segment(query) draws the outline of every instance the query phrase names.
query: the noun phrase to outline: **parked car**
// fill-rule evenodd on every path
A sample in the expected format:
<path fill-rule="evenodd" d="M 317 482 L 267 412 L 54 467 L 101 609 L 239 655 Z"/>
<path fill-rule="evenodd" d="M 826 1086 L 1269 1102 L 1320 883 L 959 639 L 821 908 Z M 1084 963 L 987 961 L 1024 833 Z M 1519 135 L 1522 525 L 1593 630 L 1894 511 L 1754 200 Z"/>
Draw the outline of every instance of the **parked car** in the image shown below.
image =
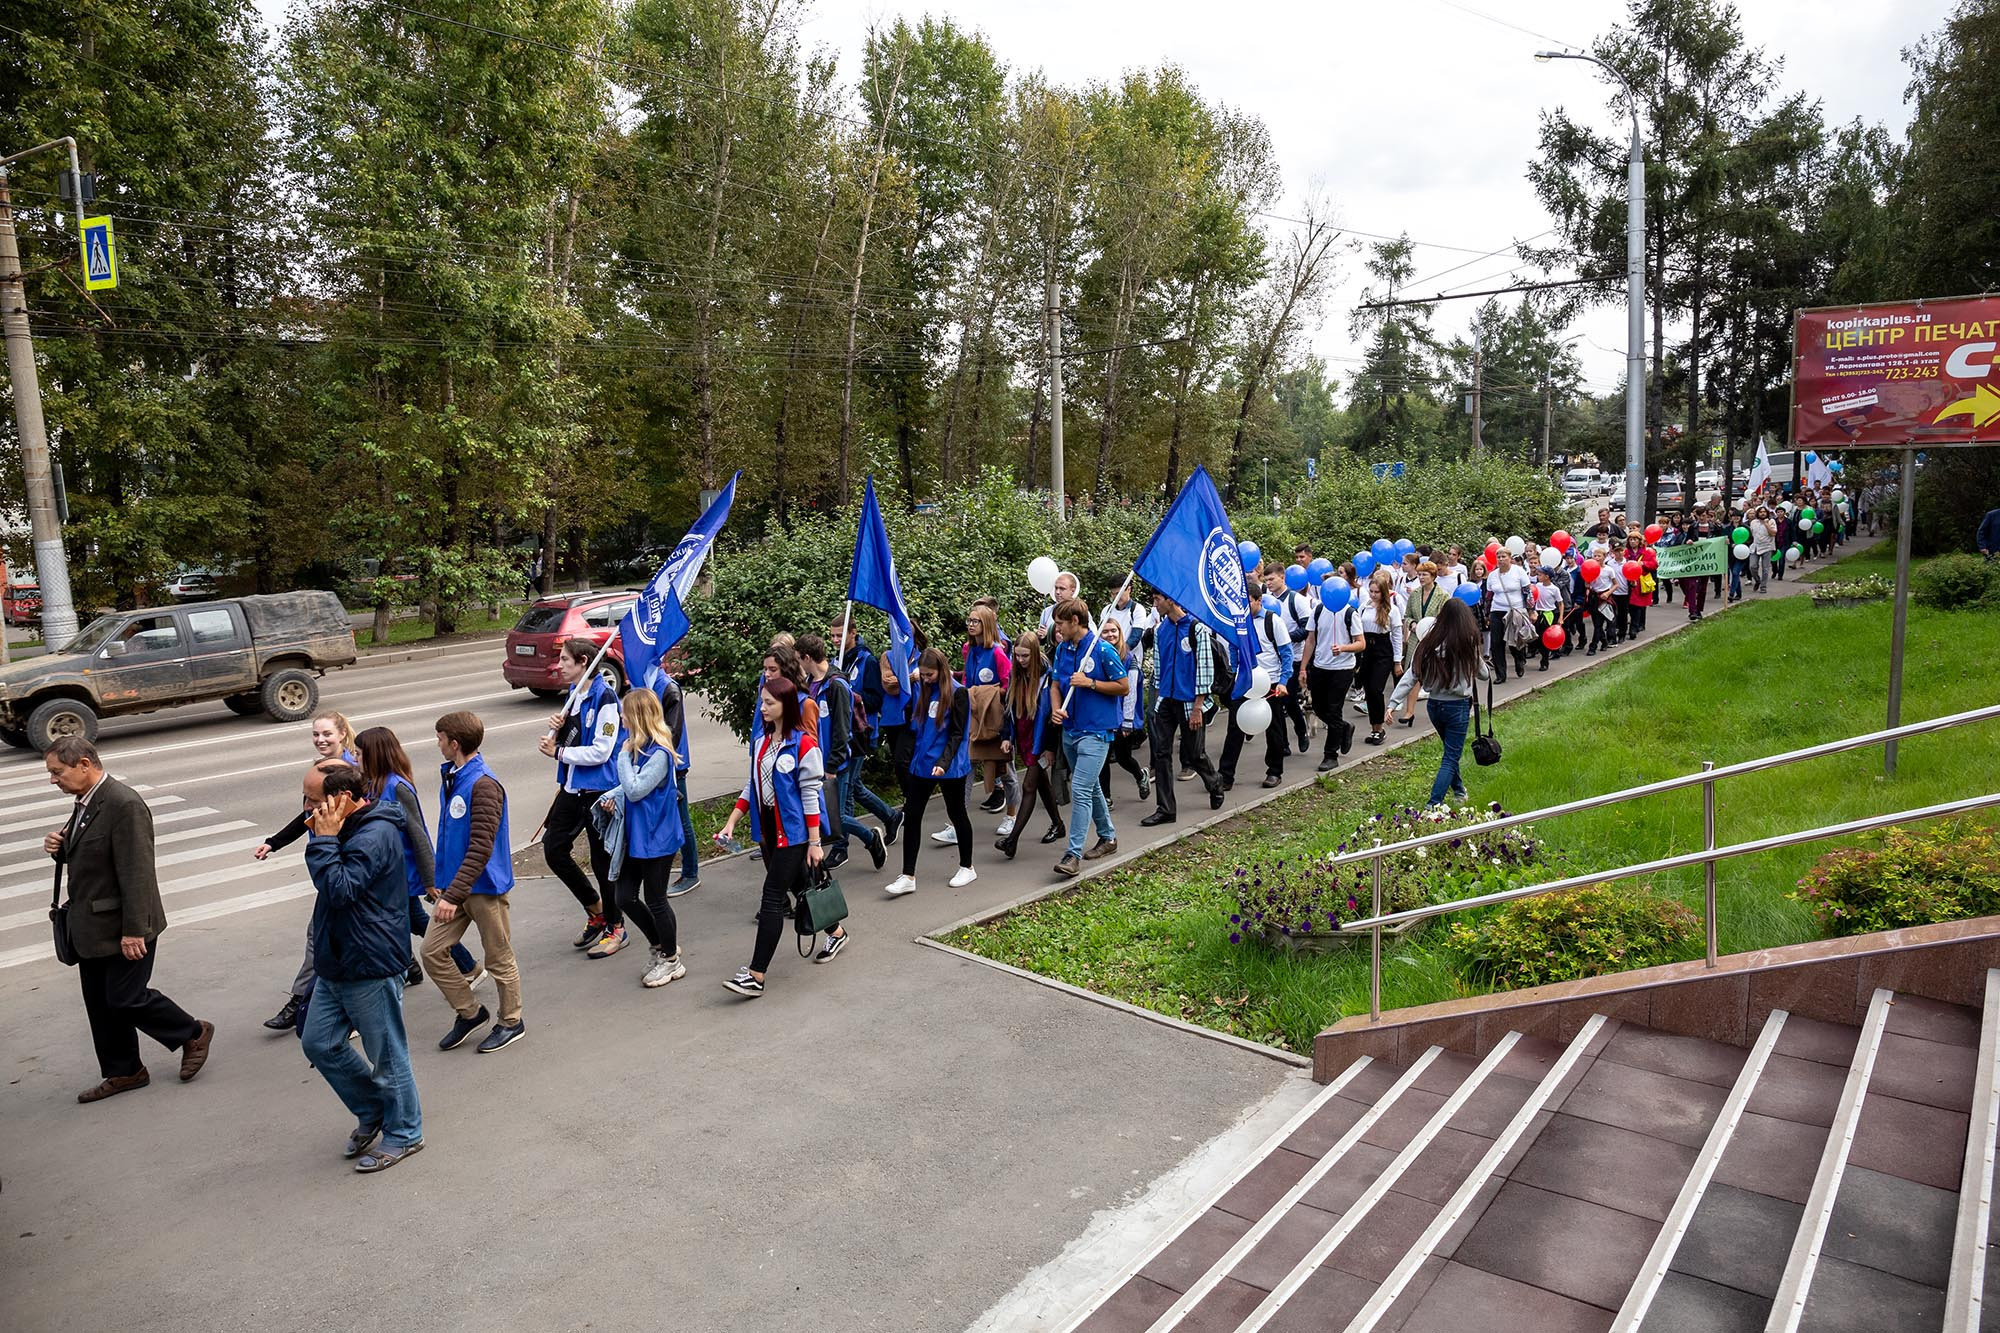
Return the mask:
<path fill-rule="evenodd" d="M 217 595 L 218 585 L 214 574 L 204 569 L 184 569 L 175 574 L 165 586 L 164 592 L 178 602 L 191 602 L 212 599 Z"/>
<path fill-rule="evenodd" d="M 513 689 L 526 688 L 538 698 L 554 700 L 566 691 L 558 669 L 559 646 L 570 637 L 583 637 L 598 645 L 611 643 L 599 667 L 600 673 L 614 690 L 623 691 L 625 680 L 621 646 L 616 637 L 617 627 L 640 596 L 642 589 L 617 589 L 558 594 L 540 599 L 530 606 L 506 637 L 502 676 Z M 667 654 L 667 671 L 678 676 L 677 652 Z"/>
<path fill-rule="evenodd" d="M 319 698 L 318 676 L 356 661 L 357 654 L 347 615 L 334 593 L 315 590 L 129 611 L 98 617 L 65 646 L 0 669 L 0 741 L 44 751 L 62 735 L 96 736 L 100 717 L 143 713 L 216 698 L 240 716 L 266 714 L 282 722 L 302 721 L 313 713 Z"/>
<path fill-rule="evenodd" d="M 1564 494 L 1572 498 L 1586 497 L 1600 493 L 1603 484 L 1602 475 L 1598 469 L 1586 467 L 1570 468 L 1563 476 L 1561 487 Z"/>
<path fill-rule="evenodd" d="M 41 609 L 41 598 L 38 584 L 31 579 L 20 579 L 9 573 L 4 563 L 0 563 L 0 620 L 11 627 L 39 624 Z"/>

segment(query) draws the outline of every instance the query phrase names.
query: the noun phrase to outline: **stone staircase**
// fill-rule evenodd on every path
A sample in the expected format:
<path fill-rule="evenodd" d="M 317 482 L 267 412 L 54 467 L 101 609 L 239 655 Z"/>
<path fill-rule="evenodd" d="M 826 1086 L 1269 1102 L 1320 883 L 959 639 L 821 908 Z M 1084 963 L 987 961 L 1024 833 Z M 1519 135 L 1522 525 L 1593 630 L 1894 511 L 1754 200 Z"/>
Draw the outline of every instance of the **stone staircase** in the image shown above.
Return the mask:
<path fill-rule="evenodd" d="M 1566 1046 L 1510 1031 L 1480 1059 L 1432 1046 L 1404 1067 L 1357 1059 L 1204 1201 L 1151 1243 L 1061 1327 L 1067 1333 L 1278 1331 L 1444 1333 L 1854 1330 L 1867 1333 L 2000 1328 L 2000 1264 L 1991 1264 L 1996 1127 L 2000 1127 L 2000 968 L 1986 973 L 1984 1012 L 1878 988 L 1858 1028 L 1773 1011 L 1748 1049 L 1593 1016 Z"/>

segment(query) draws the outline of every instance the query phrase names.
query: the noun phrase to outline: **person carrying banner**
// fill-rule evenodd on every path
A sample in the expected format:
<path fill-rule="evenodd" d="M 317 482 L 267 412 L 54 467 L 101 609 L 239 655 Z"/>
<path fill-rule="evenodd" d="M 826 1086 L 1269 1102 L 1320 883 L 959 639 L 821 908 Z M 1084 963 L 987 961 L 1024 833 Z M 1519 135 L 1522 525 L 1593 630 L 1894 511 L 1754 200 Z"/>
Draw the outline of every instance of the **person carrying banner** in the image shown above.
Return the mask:
<path fill-rule="evenodd" d="M 1283 763 L 1287 748 L 1282 711 L 1286 696 L 1285 682 L 1292 677 L 1293 647 L 1279 612 L 1266 608 L 1261 602 L 1252 604 L 1252 631 L 1258 654 L 1255 665 L 1263 669 L 1273 683 L 1265 694 L 1273 719 L 1264 732 L 1266 773 L 1261 786 L 1272 789 L 1282 783 Z M 1229 701 L 1226 736 L 1218 769 L 1225 790 L 1232 789 L 1236 767 L 1248 734 L 1238 726 L 1238 714 L 1249 693 Z"/>
<path fill-rule="evenodd" d="M 1281 682 L 1283 693 L 1273 695 L 1274 722 L 1283 737 L 1283 727 L 1288 721 L 1296 736 L 1296 751 L 1305 755 L 1309 739 L 1302 684 L 1305 660 L 1301 647 L 1307 634 L 1313 604 L 1307 592 L 1289 590 L 1285 580 L 1285 567 L 1274 560 L 1265 563 L 1260 575 L 1265 591 L 1278 600 L 1280 623 L 1291 645 L 1291 674 Z M 1294 746 L 1288 744 L 1282 748 L 1288 754 Z"/>
<path fill-rule="evenodd" d="M 1126 667 L 1121 655 L 1092 630 L 1087 606 L 1074 597 L 1056 603 L 1053 622 L 1059 644 L 1053 661 L 1049 690 L 1052 719 L 1063 725 L 1063 744 L 1072 774 L 1072 800 L 1067 851 L 1054 868 L 1057 875 L 1071 878 L 1080 872 L 1082 859 L 1094 860 L 1117 852 L 1117 836 L 1099 780 L 1119 720 L 1121 703 L 1126 694 Z M 1086 852 L 1083 847 L 1087 822 L 1095 827 L 1099 840 Z"/>

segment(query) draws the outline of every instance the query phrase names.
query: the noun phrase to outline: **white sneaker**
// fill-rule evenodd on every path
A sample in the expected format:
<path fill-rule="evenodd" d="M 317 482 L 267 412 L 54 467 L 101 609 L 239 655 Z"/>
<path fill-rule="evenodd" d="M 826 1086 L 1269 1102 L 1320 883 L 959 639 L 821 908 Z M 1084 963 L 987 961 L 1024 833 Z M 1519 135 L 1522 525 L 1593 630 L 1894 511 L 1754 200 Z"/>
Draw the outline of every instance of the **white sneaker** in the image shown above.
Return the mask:
<path fill-rule="evenodd" d="M 1000 838 L 1008 837 L 1013 832 L 1016 822 L 1015 817 L 1009 816 L 1001 821 L 996 828 L 996 836 Z"/>
<path fill-rule="evenodd" d="M 977 880 L 977 871 L 970 866 L 959 868 L 949 882 L 949 887 L 954 888 L 963 887 Z"/>
<path fill-rule="evenodd" d="M 885 896 L 893 898 L 907 895 L 916 891 L 917 885 L 914 877 L 907 875 L 900 875 L 884 889 Z"/>
<path fill-rule="evenodd" d="M 686 970 L 678 955 L 666 956 L 656 948 L 653 952 L 653 962 L 642 978 L 642 985 L 648 989 L 664 986 L 686 974 Z"/>
<path fill-rule="evenodd" d="M 939 844 L 950 846 L 957 844 L 958 838 L 954 827 L 949 826 L 931 835 L 933 841 Z"/>
<path fill-rule="evenodd" d="M 1418 692 L 1418 697 L 1419 701 L 1426 701 L 1431 697 L 1427 689 L 1420 688 Z"/>

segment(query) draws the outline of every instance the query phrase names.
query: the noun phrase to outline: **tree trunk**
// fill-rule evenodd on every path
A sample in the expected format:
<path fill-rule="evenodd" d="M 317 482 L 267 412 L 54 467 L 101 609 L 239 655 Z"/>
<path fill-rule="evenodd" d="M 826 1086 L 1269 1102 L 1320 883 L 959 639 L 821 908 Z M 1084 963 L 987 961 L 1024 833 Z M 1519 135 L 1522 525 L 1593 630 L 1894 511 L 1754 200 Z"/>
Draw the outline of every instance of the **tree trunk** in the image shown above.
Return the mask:
<path fill-rule="evenodd" d="M 886 151 L 886 133 L 894 116 L 908 51 L 899 50 L 889 95 L 884 106 L 868 180 L 854 262 L 847 315 L 843 381 L 837 455 L 836 499 L 844 504 L 850 492 L 854 381 L 859 309 L 866 254 L 880 174 Z M 906 415 L 898 424 L 898 443 L 902 456 L 906 488 L 913 498 L 913 471 L 910 459 L 910 428 Z"/>

